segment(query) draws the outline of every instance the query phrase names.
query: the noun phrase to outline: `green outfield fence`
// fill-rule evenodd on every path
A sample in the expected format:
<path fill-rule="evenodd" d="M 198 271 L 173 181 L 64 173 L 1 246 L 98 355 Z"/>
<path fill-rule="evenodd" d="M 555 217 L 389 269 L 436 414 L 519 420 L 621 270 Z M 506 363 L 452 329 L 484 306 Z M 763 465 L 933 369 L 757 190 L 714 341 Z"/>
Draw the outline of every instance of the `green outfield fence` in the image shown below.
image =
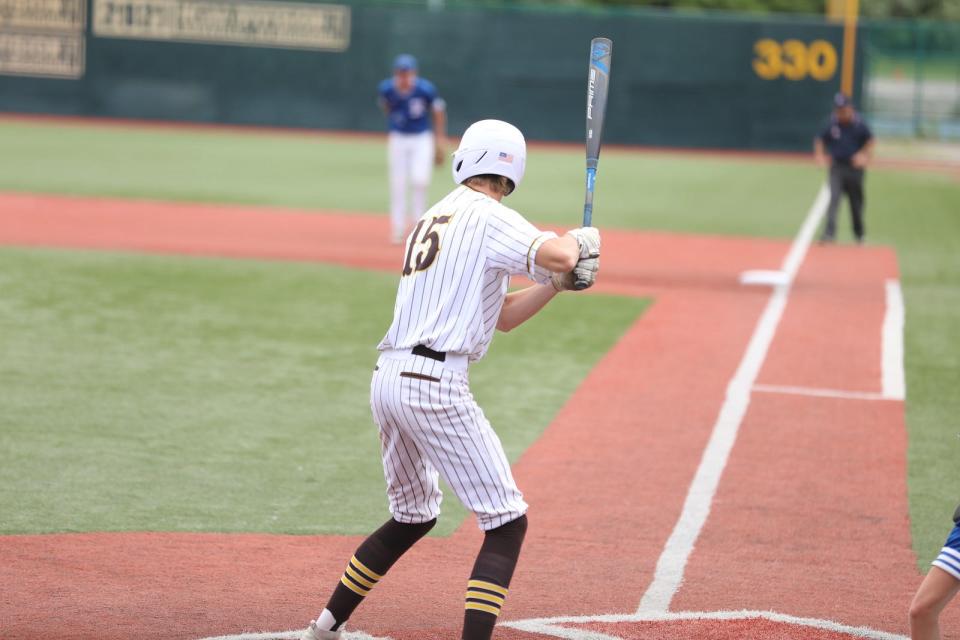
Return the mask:
<path fill-rule="evenodd" d="M 865 61 L 866 68 L 865 107 L 873 125 L 881 134 L 939 139 L 960 140 L 960 23 L 908 22 L 870 22 L 866 30 Z"/>
<path fill-rule="evenodd" d="M 648 10 L 476 6 L 453 3 L 324 2 L 251 0 L 0 0 L 0 110 L 7 111 L 374 131 L 384 128 L 374 93 L 396 53 L 409 52 L 419 56 L 423 75 L 435 81 L 449 105 L 451 131 L 457 133 L 476 118 L 497 117 L 514 121 L 534 139 L 573 141 L 582 140 L 588 43 L 593 36 L 606 35 L 615 41 L 606 141 L 613 143 L 748 149 L 806 149 L 829 110 L 831 96 L 839 87 L 842 28 L 821 18 L 676 13 Z M 879 39 L 860 37 L 865 53 L 881 46 Z M 862 76 L 857 74 L 855 94 L 861 98 Z"/>

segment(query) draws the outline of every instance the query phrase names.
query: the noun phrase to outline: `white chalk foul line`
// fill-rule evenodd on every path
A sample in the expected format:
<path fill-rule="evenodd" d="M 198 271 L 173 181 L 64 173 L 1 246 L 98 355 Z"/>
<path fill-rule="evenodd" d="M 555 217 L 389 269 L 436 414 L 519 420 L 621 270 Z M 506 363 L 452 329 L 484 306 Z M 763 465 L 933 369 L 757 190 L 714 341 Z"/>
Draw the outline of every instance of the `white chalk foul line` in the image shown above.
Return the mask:
<path fill-rule="evenodd" d="M 850 626 L 827 620 L 801 617 L 769 611 L 740 610 L 742 611 L 717 611 L 709 612 L 687 611 L 672 612 L 668 611 L 651 611 L 632 614 L 613 614 L 593 616 L 576 616 L 544 618 L 505 622 L 500 625 L 528 632 L 572 640 L 623 640 L 619 637 L 594 631 L 561 626 L 565 624 L 660 622 L 708 620 L 727 621 L 738 621 L 762 619 L 780 623 L 843 633 L 856 638 L 865 638 L 873 640 L 910 640 L 905 636 L 864 627 Z"/>
<path fill-rule="evenodd" d="M 666 612 L 682 581 L 686 565 L 709 514 L 714 496 L 750 401 L 751 393 L 786 305 L 790 289 L 825 211 L 829 198 L 828 186 L 824 185 L 820 190 L 786 256 L 782 266 L 786 281 L 775 286 L 755 328 L 738 368 L 727 386 L 726 395 L 701 461 L 691 484 L 680 516 L 658 561 L 653 579 L 639 605 L 637 612 Z"/>
<path fill-rule="evenodd" d="M 905 317 L 903 298 L 899 280 L 886 280 L 886 309 L 882 331 L 882 391 L 885 398 L 904 400 L 906 394 L 903 355 L 904 351 L 903 340 Z"/>

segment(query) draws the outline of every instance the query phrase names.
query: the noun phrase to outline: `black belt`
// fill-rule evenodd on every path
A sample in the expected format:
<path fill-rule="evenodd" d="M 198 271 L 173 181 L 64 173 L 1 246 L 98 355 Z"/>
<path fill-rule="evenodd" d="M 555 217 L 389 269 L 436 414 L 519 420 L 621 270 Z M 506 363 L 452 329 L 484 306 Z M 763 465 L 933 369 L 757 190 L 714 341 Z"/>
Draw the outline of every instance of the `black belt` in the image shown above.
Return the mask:
<path fill-rule="evenodd" d="M 441 352 L 433 350 L 423 345 L 417 345 L 411 349 L 412 354 L 433 359 L 437 361 L 444 362 L 447 356 L 446 352 Z"/>

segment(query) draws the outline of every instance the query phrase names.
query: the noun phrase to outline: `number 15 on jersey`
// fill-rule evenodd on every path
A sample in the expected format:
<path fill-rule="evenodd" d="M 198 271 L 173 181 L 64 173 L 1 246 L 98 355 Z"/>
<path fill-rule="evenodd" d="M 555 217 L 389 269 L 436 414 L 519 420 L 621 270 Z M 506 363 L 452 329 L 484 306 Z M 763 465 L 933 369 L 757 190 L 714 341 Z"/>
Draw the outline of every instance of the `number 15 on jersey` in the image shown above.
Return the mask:
<path fill-rule="evenodd" d="M 437 225 L 447 225 L 451 220 L 453 215 L 445 215 L 441 216 L 433 216 L 421 237 L 420 233 L 427 221 L 426 217 L 420 220 L 411 235 L 402 273 L 403 276 L 408 276 L 417 271 L 424 271 L 432 265 L 440 250 L 441 231 L 445 228 Z"/>

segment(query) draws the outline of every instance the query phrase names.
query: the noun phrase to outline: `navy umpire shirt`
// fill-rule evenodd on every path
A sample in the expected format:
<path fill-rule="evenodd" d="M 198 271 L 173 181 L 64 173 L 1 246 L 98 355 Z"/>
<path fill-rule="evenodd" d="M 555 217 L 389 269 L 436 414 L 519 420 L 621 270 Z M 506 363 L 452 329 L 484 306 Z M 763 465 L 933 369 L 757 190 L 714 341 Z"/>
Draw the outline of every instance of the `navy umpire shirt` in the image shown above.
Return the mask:
<path fill-rule="evenodd" d="M 872 138 L 872 133 L 859 114 L 856 114 L 853 120 L 846 124 L 841 124 L 835 116 L 831 117 L 830 123 L 821 133 L 819 137 L 823 142 L 828 152 L 832 157 L 834 164 L 849 165 L 853 156 L 863 148 Z"/>

